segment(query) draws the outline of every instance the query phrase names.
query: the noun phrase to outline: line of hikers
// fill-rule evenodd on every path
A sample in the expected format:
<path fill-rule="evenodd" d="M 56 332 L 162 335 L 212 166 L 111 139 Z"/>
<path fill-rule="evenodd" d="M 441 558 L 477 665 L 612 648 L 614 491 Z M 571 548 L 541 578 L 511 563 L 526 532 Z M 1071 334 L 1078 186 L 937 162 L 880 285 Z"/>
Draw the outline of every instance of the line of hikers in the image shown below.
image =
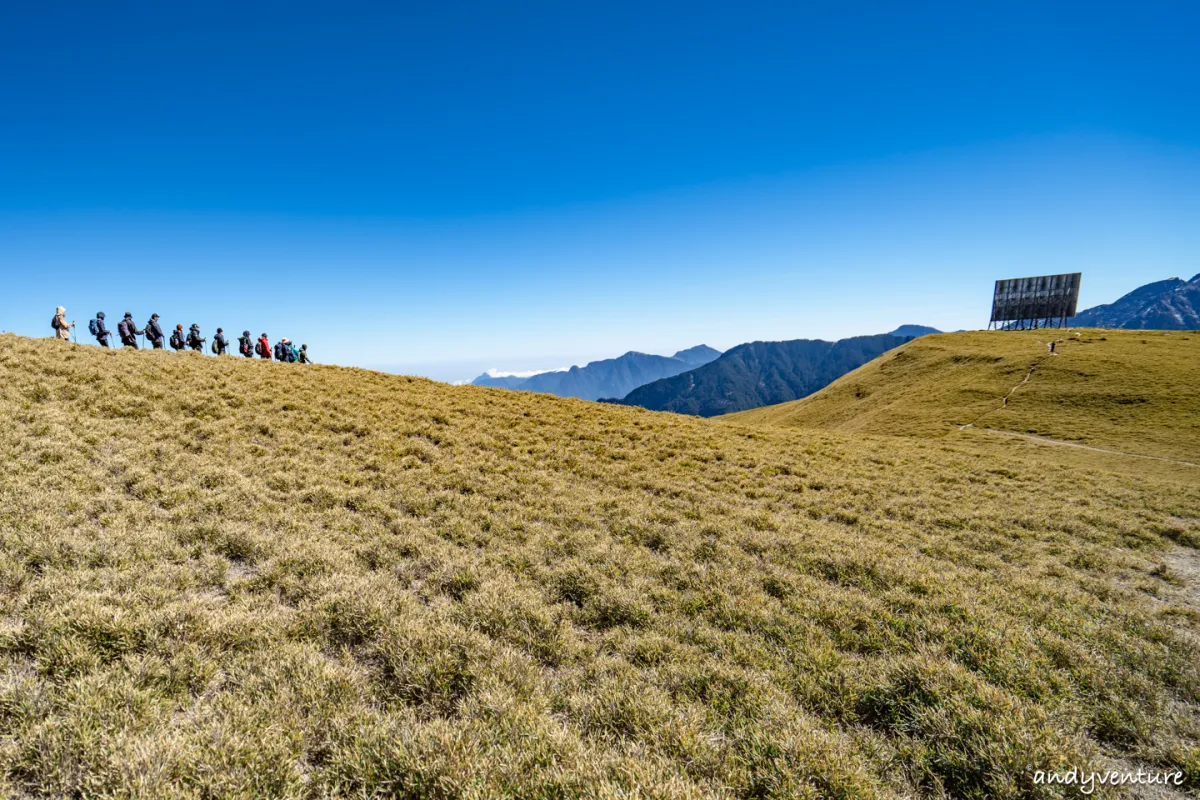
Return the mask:
<path fill-rule="evenodd" d="M 167 343 L 177 352 L 186 349 L 202 353 L 207 338 L 202 336 L 198 325 L 193 323 L 185 335 L 182 324 L 177 324 L 168 338 L 164 333 L 157 313 L 153 314 L 142 329 L 138 329 L 131 313 L 126 312 L 121 322 L 117 324 L 116 334 L 123 348 L 139 349 L 137 336 L 145 336 L 154 350 L 164 349 Z M 246 358 L 258 357 L 264 360 L 275 360 L 290 363 L 312 363 L 308 355 L 306 343 L 297 348 L 288 338 L 282 338 L 272 347 L 265 332 L 254 342 L 248 329 L 238 339 L 238 352 Z M 95 318 L 89 320 L 88 329 L 101 347 L 109 348 L 113 332 L 106 325 L 104 312 L 98 312 Z M 75 322 L 67 322 L 64 307 L 59 306 L 51 323 L 58 339 L 70 341 Z M 230 346 L 222 328 L 218 328 L 211 345 L 211 351 L 217 355 L 224 355 Z"/>

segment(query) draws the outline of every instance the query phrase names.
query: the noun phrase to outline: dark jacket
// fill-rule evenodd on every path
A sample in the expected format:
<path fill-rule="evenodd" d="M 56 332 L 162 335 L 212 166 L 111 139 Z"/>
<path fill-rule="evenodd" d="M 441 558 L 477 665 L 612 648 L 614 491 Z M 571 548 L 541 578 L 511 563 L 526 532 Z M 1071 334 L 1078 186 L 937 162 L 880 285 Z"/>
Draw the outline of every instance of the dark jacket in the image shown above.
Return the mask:
<path fill-rule="evenodd" d="M 164 345 L 165 341 L 165 337 L 159 321 L 155 319 L 151 319 L 147 324 L 145 330 L 147 336 L 156 349 L 161 349 Z"/>
<path fill-rule="evenodd" d="M 214 343 L 217 350 L 217 354 L 224 354 L 227 348 L 228 344 L 227 340 L 223 333 L 217 333 L 214 338 Z"/>
<path fill-rule="evenodd" d="M 99 312 L 96 317 L 97 323 L 97 332 L 96 339 L 105 347 L 109 347 L 109 341 L 112 332 L 105 326 L 105 316 L 103 312 Z"/>
<path fill-rule="evenodd" d="M 189 331 L 187 338 L 187 343 L 189 347 L 195 351 L 203 351 L 203 344 L 206 339 L 200 336 L 199 328 L 193 326 Z"/>
<path fill-rule="evenodd" d="M 253 357 L 254 353 L 254 345 L 252 337 L 251 338 L 248 333 L 238 338 L 240 351 L 246 358 Z"/>
<path fill-rule="evenodd" d="M 144 330 L 138 330 L 131 316 L 127 315 L 118 326 L 118 333 L 124 346 L 137 348 L 137 341 L 136 336 L 144 333 Z"/>

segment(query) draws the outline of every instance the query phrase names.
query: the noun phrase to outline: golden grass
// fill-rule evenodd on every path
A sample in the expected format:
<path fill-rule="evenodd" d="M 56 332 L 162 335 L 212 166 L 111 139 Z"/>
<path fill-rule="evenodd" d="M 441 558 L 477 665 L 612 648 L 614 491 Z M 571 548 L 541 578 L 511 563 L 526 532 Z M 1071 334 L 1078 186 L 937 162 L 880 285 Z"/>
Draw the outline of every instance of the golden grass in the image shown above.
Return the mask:
<path fill-rule="evenodd" d="M 532 394 L 446 385 L 366 371 L 96 348 L 0 335 L 0 795 L 95 797 L 742 797 L 1056 796 L 1032 772 L 1118 762 L 1184 770 L 1190 786 L 1200 785 L 1200 618 L 1165 558 L 1200 544 L 1200 483 L 1188 469 L 1160 463 L 1129 471 L 1125 461 L 976 436 L 957 442 L 764 429 Z"/>
<path fill-rule="evenodd" d="M 1087 329 L 1067 332 L 1057 330 L 972 332 L 924 336 L 871 362 L 806 399 L 729 415 L 726 419 L 748 424 L 793 427 L 815 427 L 868 433 L 924 436 L 953 434 L 964 424 L 1030 434 L 1147 455 L 1200 462 L 1200 332 L 1135 331 Z M 1046 342 L 1058 338 L 1057 355 L 1048 354 Z M 1006 406 L 1001 400 L 1011 392 Z"/>

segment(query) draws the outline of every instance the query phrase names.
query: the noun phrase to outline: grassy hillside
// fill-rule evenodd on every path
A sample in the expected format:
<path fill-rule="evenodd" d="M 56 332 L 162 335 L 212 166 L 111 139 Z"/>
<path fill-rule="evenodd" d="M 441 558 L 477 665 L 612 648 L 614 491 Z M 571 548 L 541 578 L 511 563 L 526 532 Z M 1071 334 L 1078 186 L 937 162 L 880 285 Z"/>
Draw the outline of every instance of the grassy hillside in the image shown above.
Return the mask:
<path fill-rule="evenodd" d="M 926 436 L 953 433 L 964 424 L 1036 435 L 1136 453 L 1200 462 L 1200 332 L 1086 330 L 1079 331 L 971 332 L 924 336 L 859 368 L 814 395 L 795 402 L 743 412 L 729 418 L 741 423 L 801 428 L 811 427 L 870 433 Z M 1050 355 L 1046 344 L 1058 338 L 1057 355 Z"/>
<path fill-rule="evenodd" d="M 1057 796 L 1033 771 L 1116 765 L 1183 769 L 1192 788 L 1200 784 L 1200 607 L 1185 571 L 1200 544 L 1200 484 L 1191 468 L 1069 451 L 982 435 L 954 443 L 763 429 L 619 407 L 342 369 L 87 347 L 0 335 L 0 766 L 0 796 L 111 797 L 762 797 Z"/>

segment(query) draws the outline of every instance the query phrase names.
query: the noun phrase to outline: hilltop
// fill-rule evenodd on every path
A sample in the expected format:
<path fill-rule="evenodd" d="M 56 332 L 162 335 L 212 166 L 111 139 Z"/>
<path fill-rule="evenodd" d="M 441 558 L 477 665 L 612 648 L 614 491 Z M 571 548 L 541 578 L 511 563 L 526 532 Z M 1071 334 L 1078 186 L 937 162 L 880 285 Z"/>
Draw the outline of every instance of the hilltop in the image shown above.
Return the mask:
<path fill-rule="evenodd" d="M 1183 770 L 1190 787 L 1200 781 L 1200 605 L 1190 573 L 1200 541 L 1200 483 L 1191 467 L 1033 444 L 972 429 L 934 440 L 754 426 L 356 370 L 154 352 L 126 352 L 0 335 L 0 381 L 0 796 L 572 798 L 1053 797 L 1057 788 L 1032 782 L 1034 771 L 1115 767 Z M 1149 403 L 1130 406 L 1165 443 L 1182 423 Z"/>
<path fill-rule="evenodd" d="M 906 337 L 884 335 L 853 337 L 833 342 L 821 340 L 797 340 L 778 342 L 753 342 L 734 347 L 704 366 L 639 387 L 617 402 L 649 409 L 709 417 L 800 398 L 819 390 L 837 378 L 884 352 L 905 343 Z"/>
<path fill-rule="evenodd" d="M 802 428 L 823 428 L 864 433 L 943 436 L 967 425 L 1040 436 L 1129 452 L 1200 462 L 1200 334 L 1139 331 L 1067 330 L 967 332 L 924 336 L 849 373 L 817 394 L 796 402 L 758 409 L 731 417 L 741 423 Z M 1047 342 L 1058 339 L 1055 356 L 1048 352 Z"/>

